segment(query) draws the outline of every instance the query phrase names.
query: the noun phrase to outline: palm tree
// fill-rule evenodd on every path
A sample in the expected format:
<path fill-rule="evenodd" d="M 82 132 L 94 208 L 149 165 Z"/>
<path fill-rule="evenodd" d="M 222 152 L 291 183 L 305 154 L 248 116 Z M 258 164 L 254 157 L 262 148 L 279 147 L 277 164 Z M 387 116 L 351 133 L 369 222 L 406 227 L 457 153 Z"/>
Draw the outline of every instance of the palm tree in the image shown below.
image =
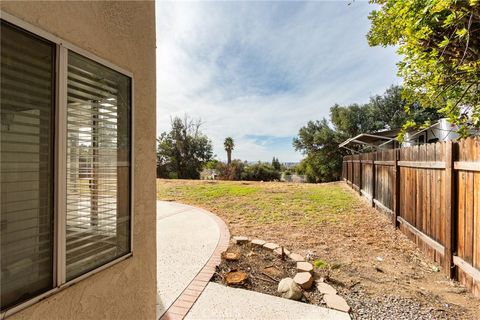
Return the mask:
<path fill-rule="evenodd" d="M 231 155 L 232 151 L 234 148 L 234 141 L 231 137 L 227 137 L 224 142 L 224 147 L 227 153 L 227 164 L 230 164 L 231 162 Z"/>

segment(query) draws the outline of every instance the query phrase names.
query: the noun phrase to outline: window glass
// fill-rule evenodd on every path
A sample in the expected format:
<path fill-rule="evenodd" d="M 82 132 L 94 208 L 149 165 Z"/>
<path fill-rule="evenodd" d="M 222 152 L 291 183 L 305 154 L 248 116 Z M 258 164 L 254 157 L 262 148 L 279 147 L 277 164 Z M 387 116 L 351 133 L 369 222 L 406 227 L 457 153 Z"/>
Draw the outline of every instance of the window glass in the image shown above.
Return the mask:
<path fill-rule="evenodd" d="M 1 310 L 5 309 L 50 289 L 53 285 L 53 156 L 54 76 L 55 46 L 1 20 L 1 91 L 0 165 L 1 269 L 0 283 L 1 289 Z"/>
<path fill-rule="evenodd" d="M 67 206 L 66 229 L 66 263 L 67 281 L 130 252 L 130 143 L 131 83 L 130 78 L 73 52 L 69 52 L 68 59 L 67 153 Z"/>

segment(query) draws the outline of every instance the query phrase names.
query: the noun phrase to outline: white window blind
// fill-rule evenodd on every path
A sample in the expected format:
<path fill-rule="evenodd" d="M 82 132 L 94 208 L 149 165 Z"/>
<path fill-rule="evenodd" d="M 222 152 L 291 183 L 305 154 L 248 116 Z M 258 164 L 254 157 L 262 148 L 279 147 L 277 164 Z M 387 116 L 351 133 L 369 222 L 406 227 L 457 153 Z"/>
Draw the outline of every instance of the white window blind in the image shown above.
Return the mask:
<path fill-rule="evenodd" d="M 130 190 L 130 100 L 130 78 L 77 54 L 69 51 L 68 60 L 67 154 L 67 206 L 66 229 L 66 267 L 67 281 L 130 252 L 130 202 L 129 198 Z"/>
<path fill-rule="evenodd" d="M 3 21 L 1 25 L 1 114 L 0 149 L 1 253 L 1 309 L 3 310 L 49 289 L 53 287 L 53 154 L 54 76 L 55 46 Z"/>

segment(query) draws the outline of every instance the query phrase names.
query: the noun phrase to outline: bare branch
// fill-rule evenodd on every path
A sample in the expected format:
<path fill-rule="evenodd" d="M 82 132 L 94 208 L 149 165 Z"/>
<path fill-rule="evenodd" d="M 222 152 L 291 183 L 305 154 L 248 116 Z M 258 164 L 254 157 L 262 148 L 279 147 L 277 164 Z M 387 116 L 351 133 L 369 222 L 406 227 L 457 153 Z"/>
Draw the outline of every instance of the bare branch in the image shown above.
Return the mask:
<path fill-rule="evenodd" d="M 470 37 L 470 31 L 472 22 L 473 12 L 470 16 L 468 24 L 467 35 L 466 47 L 464 51 L 464 53 L 461 60 L 459 64 L 460 65 L 462 64 L 465 58 L 469 47 Z"/>

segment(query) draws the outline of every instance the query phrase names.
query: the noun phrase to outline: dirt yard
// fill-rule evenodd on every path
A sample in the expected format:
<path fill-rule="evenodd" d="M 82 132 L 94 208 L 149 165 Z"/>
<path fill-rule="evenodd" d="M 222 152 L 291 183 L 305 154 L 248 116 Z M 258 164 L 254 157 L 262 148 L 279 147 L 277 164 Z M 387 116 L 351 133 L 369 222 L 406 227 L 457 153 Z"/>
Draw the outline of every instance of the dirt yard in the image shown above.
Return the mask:
<path fill-rule="evenodd" d="M 277 243 L 292 251 L 305 255 L 312 261 L 323 261 L 330 270 L 330 282 L 347 301 L 351 307 L 353 319 L 480 319 L 480 300 L 475 298 L 457 283 L 446 279 L 439 267 L 430 261 L 399 231 L 395 230 L 387 218 L 375 210 L 343 183 L 323 184 L 319 185 L 279 183 L 157 180 L 157 194 L 159 199 L 179 202 L 199 206 L 215 213 L 227 222 L 232 235 L 243 235 Z"/>

